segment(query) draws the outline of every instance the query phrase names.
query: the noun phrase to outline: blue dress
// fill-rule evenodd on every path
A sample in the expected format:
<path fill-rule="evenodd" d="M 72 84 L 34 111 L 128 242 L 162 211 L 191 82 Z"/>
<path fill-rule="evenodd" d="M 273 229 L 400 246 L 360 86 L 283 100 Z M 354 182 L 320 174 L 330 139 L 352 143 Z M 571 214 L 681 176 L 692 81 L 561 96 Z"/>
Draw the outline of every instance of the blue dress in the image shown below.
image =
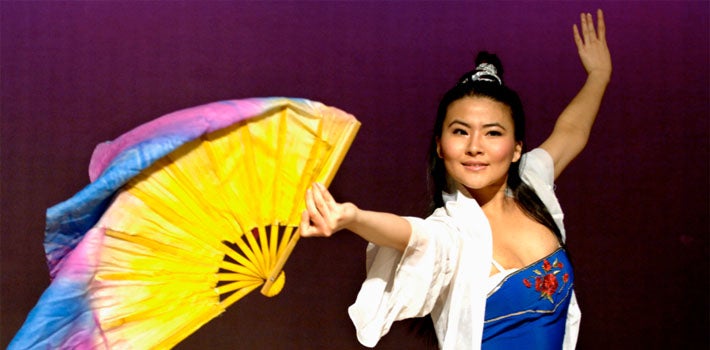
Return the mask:
<path fill-rule="evenodd" d="M 486 303 L 485 318 L 482 343 L 482 349 L 561 349 L 564 337 L 566 317 L 573 289 L 573 272 L 565 250 L 560 248 L 551 254 L 509 275 L 489 293 Z"/>

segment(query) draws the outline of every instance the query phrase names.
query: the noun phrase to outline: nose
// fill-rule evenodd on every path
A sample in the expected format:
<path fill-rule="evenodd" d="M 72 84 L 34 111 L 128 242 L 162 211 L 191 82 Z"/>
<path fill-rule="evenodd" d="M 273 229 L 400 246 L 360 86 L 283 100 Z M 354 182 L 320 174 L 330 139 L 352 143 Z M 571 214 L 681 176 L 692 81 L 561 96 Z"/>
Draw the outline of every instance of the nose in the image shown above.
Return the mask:
<path fill-rule="evenodd" d="M 467 155 L 474 156 L 483 153 L 482 142 L 480 133 L 476 132 L 474 132 L 469 138 L 469 140 L 466 151 Z"/>

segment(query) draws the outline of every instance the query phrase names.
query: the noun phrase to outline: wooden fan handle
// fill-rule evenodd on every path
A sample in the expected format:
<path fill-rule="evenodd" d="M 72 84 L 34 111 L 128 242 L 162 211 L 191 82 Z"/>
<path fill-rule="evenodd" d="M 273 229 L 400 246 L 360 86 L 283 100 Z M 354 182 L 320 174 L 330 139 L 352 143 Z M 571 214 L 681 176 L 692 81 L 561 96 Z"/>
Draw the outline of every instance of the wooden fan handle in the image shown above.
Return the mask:
<path fill-rule="evenodd" d="M 300 233 L 298 227 L 292 235 L 290 240 L 285 250 L 281 255 L 271 271 L 270 272 L 260 292 L 264 295 L 269 297 L 278 294 L 279 290 L 271 291 L 273 286 L 283 269 L 285 263 L 294 249 L 300 237 Z"/>

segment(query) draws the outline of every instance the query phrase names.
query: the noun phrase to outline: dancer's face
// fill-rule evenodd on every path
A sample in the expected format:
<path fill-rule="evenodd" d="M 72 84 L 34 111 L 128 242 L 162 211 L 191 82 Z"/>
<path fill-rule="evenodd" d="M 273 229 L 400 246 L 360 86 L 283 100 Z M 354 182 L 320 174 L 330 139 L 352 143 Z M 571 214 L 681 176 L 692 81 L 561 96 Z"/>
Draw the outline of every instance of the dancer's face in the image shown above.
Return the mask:
<path fill-rule="evenodd" d="M 508 171 L 511 163 L 516 161 L 521 157 L 522 143 L 515 141 L 514 132 L 514 125 L 510 110 L 506 105 L 488 98 L 480 97 L 465 97 L 449 105 L 444 122 L 441 136 L 437 141 L 437 153 L 443 159 L 447 173 L 456 183 L 459 190 L 466 190 L 475 195 L 476 191 L 501 190 L 505 189 Z"/>

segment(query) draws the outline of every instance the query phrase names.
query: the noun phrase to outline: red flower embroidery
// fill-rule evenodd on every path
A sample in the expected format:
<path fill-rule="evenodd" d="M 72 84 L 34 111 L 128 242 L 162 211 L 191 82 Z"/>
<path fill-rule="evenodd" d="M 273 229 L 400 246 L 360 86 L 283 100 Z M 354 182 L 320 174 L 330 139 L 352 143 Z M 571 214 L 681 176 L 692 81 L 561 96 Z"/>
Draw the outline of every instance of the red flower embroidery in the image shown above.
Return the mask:
<path fill-rule="evenodd" d="M 558 287 L 558 282 L 555 274 L 548 274 L 543 277 L 536 277 L 542 280 L 542 284 L 541 282 L 538 289 L 536 285 L 536 291 L 540 292 L 542 297 L 547 298 L 550 302 L 554 302 L 552 298 L 554 294 Z"/>
<path fill-rule="evenodd" d="M 548 260 L 546 258 L 543 262 L 543 266 L 542 266 L 544 271 L 550 271 L 550 270 L 552 266 Z"/>
<path fill-rule="evenodd" d="M 545 298 L 554 304 L 553 296 L 558 290 L 560 286 L 557 276 L 561 271 L 563 264 L 555 260 L 552 264 L 546 259 L 544 259 L 541 266 L 544 273 L 537 269 L 532 271 L 538 276 L 534 276 L 535 290 L 540 293 L 540 298 Z M 563 286 L 569 282 L 569 273 L 564 273 L 562 277 Z M 527 288 L 531 288 L 532 284 L 528 277 L 523 279 L 523 283 Z"/>

